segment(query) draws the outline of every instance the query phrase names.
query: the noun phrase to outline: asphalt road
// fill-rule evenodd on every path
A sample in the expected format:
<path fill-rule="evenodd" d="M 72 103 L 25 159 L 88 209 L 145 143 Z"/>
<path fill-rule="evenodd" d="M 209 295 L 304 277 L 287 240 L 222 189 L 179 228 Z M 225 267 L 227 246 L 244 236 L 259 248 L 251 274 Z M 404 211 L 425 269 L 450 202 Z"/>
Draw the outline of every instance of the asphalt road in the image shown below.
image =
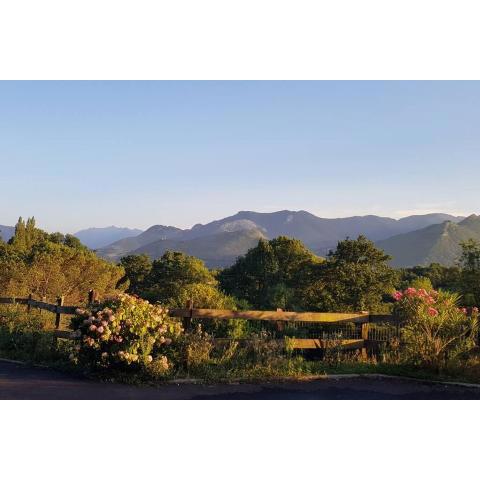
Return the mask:
<path fill-rule="evenodd" d="M 295 381 L 254 384 L 225 384 L 213 385 L 191 384 L 168 384 L 155 387 L 140 387 L 127 385 L 101 383 L 71 376 L 45 368 L 32 367 L 0 361 L 0 399 L 55 399 L 62 400 L 77 399 L 86 400 L 129 399 L 144 400 L 167 399 L 175 400 L 188 399 L 269 399 L 295 399 L 302 400 L 327 399 L 480 399 L 480 388 L 473 388 L 402 379 L 381 377 L 331 378 L 309 381 Z"/>

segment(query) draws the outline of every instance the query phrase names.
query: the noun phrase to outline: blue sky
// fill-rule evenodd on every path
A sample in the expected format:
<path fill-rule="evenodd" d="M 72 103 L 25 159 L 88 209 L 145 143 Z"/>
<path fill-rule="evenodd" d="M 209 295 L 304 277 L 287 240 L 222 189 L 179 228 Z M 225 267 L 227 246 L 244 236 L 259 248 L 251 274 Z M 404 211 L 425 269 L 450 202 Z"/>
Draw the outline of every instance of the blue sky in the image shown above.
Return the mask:
<path fill-rule="evenodd" d="M 206 222 L 244 210 L 271 211 L 286 209 L 307 210 L 319 216 L 330 217 L 370 214 L 398 217 L 410 214 L 442 211 L 461 214 L 479 213 L 480 143 L 480 82 L 273 82 L 0 82 L 0 224 L 13 224 L 18 217 L 35 215 L 39 224 L 48 230 L 75 231 L 84 227 L 115 225 L 144 228 L 154 224 L 169 224 L 184 227 Z"/>

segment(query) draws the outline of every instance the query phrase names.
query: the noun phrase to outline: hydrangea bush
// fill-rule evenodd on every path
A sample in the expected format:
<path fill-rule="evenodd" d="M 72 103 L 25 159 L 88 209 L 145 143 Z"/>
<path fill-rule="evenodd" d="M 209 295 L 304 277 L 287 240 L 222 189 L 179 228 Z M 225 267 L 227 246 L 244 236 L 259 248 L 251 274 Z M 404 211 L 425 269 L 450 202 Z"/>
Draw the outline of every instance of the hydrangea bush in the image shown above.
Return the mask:
<path fill-rule="evenodd" d="M 159 305 L 152 305 L 147 301 L 130 295 L 122 294 L 90 309 L 78 309 L 75 316 L 72 320 L 72 327 L 77 331 L 80 341 L 75 354 L 71 354 L 71 360 L 91 368 L 115 366 L 124 367 L 142 367 L 150 364 L 160 366 L 165 373 L 169 370 L 170 364 L 167 353 L 168 347 L 182 332 L 181 324 L 177 321 L 168 317 L 168 311 Z"/>
<path fill-rule="evenodd" d="M 414 363 L 439 369 L 450 361 L 461 359 L 475 347 L 478 334 L 478 308 L 467 309 L 458 307 L 460 296 L 449 292 L 438 292 L 434 290 L 418 289 L 412 287 L 402 291 L 396 291 L 393 295 L 395 302 L 394 313 L 404 321 L 404 326 L 402 330 L 402 338 L 408 360 Z"/>

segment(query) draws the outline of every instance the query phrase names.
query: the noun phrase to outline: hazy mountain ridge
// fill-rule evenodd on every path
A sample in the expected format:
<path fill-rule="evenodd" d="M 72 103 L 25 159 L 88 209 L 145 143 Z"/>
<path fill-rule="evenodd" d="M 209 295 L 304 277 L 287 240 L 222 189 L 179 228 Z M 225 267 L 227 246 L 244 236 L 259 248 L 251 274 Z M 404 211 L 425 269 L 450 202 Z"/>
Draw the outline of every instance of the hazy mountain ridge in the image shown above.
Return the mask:
<path fill-rule="evenodd" d="M 392 265 L 398 267 L 406 267 L 418 265 L 428 265 L 432 263 L 440 263 L 444 265 L 454 265 L 458 260 L 461 254 L 460 243 L 470 239 L 480 241 L 480 216 L 472 215 L 457 223 L 449 221 L 389 238 L 382 241 L 378 241 L 377 245 L 393 257 Z"/>
<path fill-rule="evenodd" d="M 109 227 L 95 228 L 90 228 L 79 231 L 74 234 L 84 245 L 91 249 L 96 249 L 107 246 L 119 240 L 130 237 L 135 237 L 142 233 L 142 230 L 111 226 Z"/>
<path fill-rule="evenodd" d="M 381 240 L 419 228 L 425 227 L 445 221 L 458 222 L 463 218 L 441 213 L 405 217 L 399 220 L 371 215 L 332 219 L 321 218 L 305 211 L 283 211 L 269 213 L 262 213 L 250 211 L 241 211 L 234 215 L 202 225 L 198 224 L 189 229 L 184 230 L 159 225 L 152 227 L 138 236 L 118 241 L 98 251 L 99 255 L 114 261 L 129 253 L 147 253 L 155 259 L 168 249 L 176 249 L 197 256 L 208 262 L 210 266 L 223 266 L 227 258 L 235 259 L 238 255 L 243 255 L 251 246 L 251 238 L 274 238 L 280 235 L 284 235 L 301 240 L 316 253 L 323 256 L 329 248 L 334 248 L 339 240 L 349 237 L 354 238 L 361 234 L 375 241 Z M 223 253 L 235 242 L 237 246 L 229 256 Z M 254 237 L 244 232 L 255 232 Z M 218 265 L 214 263 L 218 258 Z"/>
<path fill-rule="evenodd" d="M 184 231 L 176 227 L 170 226 L 154 225 L 137 236 L 122 239 L 117 241 L 106 247 L 98 249 L 97 253 L 104 258 L 112 260 L 117 260 L 121 257 L 140 248 L 156 241 L 176 238 Z"/>
<path fill-rule="evenodd" d="M 7 241 L 14 235 L 15 231 L 15 227 L 9 226 L 0 225 L 0 238 L 4 241 L 6 242 Z"/>
<path fill-rule="evenodd" d="M 244 229 L 235 231 L 226 231 L 189 239 L 177 240 L 173 239 L 159 240 L 144 246 L 132 252 L 135 254 L 147 254 L 152 258 L 158 258 L 168 250 L 179 251 L 202 259 L 209 268 L 218 268 L 228 266 L 235 262 L 236 258 L 244 254 L 251 248 L 255 247 L 260 239 L 265 237 L 263 233 L 257 229 Z"/>

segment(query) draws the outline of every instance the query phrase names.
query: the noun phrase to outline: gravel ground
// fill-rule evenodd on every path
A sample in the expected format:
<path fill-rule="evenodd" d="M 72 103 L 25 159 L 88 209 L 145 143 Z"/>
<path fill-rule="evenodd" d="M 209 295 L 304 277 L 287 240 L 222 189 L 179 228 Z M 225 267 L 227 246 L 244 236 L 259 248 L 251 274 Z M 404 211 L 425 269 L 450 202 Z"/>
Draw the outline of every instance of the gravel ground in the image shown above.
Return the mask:
<path fill-rule="evenodd" d="M 187 383 L 162 385 L 157 387 L 141 387 L 119 384 L 100 383 L 67 375 L 47 368 L 31 367 L 0 360 L 0 399 L 83 399 L 133 399 L 140 400 L 169 399 L 173 400 L 190 399 L 269 399 L 296 399 L 300 400 L 327 399 L 349 400 L 354 399 L 480 399 L 480 388 L 434 383 L 401 378 L 364 376 L 360 377 L 338 376 L 331 378 L 303 381 L 297 381 L 208 385 Z"/>

